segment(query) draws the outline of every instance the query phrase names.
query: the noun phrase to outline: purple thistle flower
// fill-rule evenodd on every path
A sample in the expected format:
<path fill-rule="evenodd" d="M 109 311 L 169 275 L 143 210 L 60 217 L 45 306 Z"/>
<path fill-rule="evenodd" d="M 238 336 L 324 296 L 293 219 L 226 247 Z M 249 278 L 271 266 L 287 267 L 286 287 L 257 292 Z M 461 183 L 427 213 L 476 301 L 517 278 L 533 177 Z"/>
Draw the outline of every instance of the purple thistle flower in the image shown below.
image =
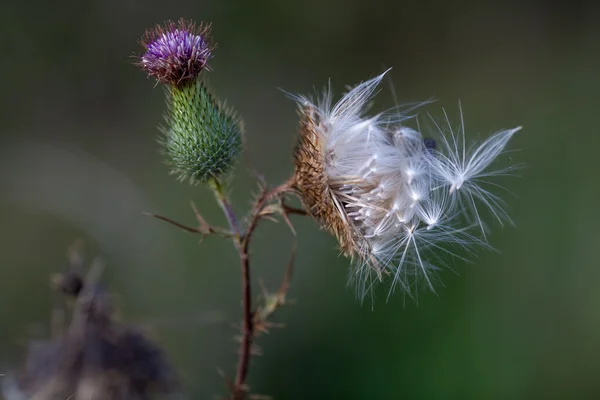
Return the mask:
<path fill-rule="evenodd" d="M 194 22 L 181 19 L 176 23 L 168 21 L 163 26 L 157 25 L 152 31 L 147 31 L 141 42 L 146 51 L 140 58 L 138 64 L 148 75 L 154 77 L 159 83 L 178 85 L 186 81 L 192 80 L 198 76 L 202 69 L 208 69 L 207 62 L 212 56 L 214 46 L 210 44 L 209 39 L 210 26 L 201 24 L 197 26 Z"/>

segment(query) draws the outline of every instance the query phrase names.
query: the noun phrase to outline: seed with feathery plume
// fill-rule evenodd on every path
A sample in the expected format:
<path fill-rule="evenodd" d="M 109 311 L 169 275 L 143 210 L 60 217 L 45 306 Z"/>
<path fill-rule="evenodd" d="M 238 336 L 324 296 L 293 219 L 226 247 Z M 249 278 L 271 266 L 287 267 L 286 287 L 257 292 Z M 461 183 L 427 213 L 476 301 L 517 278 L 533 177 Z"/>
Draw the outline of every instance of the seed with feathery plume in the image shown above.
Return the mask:
<path fill-rule="evenodd" d="M 204 69 L 208 69 L 207 62 L 212 56 L 213 46 L 209 42 L 210 25 L 197 25 L 193 22 L 181 19 L 176 23 L 169 21 L 162 26 L 158 25 L 151 31 L 147 31 L 141 43 L 146 51 L 140 58 L 138 63 L 143 70 L 163 84 L 169 84 L 178 85 L 186 81 L 193 80 Z"/>
<path fill-rule="evenodd" d="M 437 263 L 443 263 L 440 251 L 455 255 L 453 249 L 458 247 L 470 253 L 472 244 L 486 245 L 485 239 L 470 230 L 479 226 L 484 233 L 486 229 L 480 209 L 483 205 L 499 220 L 508 219 L 500 198 L 483 188 L 485 178 L 506 173 L 509 169 L 494 169 L 489 166 L 503 152 L 508 141 L 521 127 L 496 133 L 477 147 L 466 147 L 463 126 L 457 132 L 450 129 L 448 138 L 440 128 L 440 146 L 433 139 L 424 139 L 420 132 L 403 125 L 411 116 L 395 111 L 372 116 L 365 115 L 365 111 L 385 73 L 354 87 L 334 105 L 330 89 L 316 102 L 298 95 L 301 120 L 299 141 L 295 154 L 294 185 L 309 212 L 326 229 L 337 237 L 341 251 L 354 259 L 351 278 L 358 283 L 358 295 L 363 298 L 374 283 L 388 276 L 391 280 L 391 293 L 399 286 L 410 296 L 416 283 L 424 282 L 432 291 Z"/>

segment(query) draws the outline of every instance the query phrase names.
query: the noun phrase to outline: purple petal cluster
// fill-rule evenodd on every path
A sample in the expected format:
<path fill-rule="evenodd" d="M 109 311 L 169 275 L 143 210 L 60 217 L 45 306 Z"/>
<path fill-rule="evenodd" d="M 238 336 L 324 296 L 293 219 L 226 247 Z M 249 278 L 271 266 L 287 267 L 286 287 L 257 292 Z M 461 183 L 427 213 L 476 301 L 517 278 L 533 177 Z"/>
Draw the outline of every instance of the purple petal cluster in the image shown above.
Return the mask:
<path fill-rule="evenodd" d="M 142 44 L 146 51 L 138 63 L 147 74 L 157 79 L 160 83 L 178 85 L 196 78 L 203 68 L 208 68 L 207 61 L 212 55 L 212 48 L 208 38 L 209 28 L 201 25 L 197 27 L 194 23 L 181 20 L 176 24 L 168 21 L 164 26 L 157 26 L 153 31 L 147 32 Z"/>

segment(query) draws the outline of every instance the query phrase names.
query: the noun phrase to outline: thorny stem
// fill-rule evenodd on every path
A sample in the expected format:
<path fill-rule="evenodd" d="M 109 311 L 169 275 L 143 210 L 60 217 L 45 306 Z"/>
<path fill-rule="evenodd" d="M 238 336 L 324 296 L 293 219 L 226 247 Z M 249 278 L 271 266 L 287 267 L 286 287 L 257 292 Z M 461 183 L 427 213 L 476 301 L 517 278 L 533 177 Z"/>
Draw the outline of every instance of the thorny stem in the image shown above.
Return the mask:
<path fill-rule="evenodd" d="M 241 233 L 239 223 L 231 205 L 228 200 L 227 195 L 221 182 L 215 177 L 211 182 L 211 186 L 216 196 L 218 202 L 221 207 L 222 208 L 234 237 L 234 244 L 239 252 L 241 241 Z"/>
<path fill-rule="evenodd" d="M 218 227 L 213 226 L 208 224 L 196 210 L 195 206 L 193 206 L 194 211 L 198 220 L 199 220 L 200 226 L 197 228 L 188 226 L 175 221 L 167 217 L 161 215 L 149 213 L 143 213 L 146 215 L 162 220 L 171 224 L 179 228 L 191 233 L 198 233 L 204 236 L 211 234 L 216 234 L 220 236 L 228 238 L 232 238 L 234 235 L 233 233 L 225 229 Z"/>
<path fill-rule="evenodd" d="M 284 303 L 290 281 L 293 262 L 293 252 L 280 288 L 276 294 L 275 300 L 256 310 L 252 308 L 252 294 L 249 250 L 251 238 L 261 219 L 270 218 L 275 214 L 280 214 L 294 233 L 294 229 L 288 217 L 289 214 L 308 215 L 305 210 L 287 205 L 284 201 L 284 195 L 292 191 L 294 181 L 290 180 L 278 186 L 269 190 L 264 187 L 252 206 L 247 225 L 243 231 L 229 200 L 223 184 L 217 178 L 213 178 L 209 184 L 228 222 L 229 230 L 209 225 L 200 214 L 192 203 L 192 207 L 199 223 L 199 228 L 194 228 L 178 223 L 166 217 L 154 214 L 149 215 L 172 224 L 191 233 L 199 233 L 204 237 L 209 234 L 217 234 L 221 236 L 231 238 L 235 247 L 239 254 L 242 284 L 242 297 L 243 319 L 241 330 L 241 338 L 236 376 L 231 388 L 231 400 L 237 400 L 247 398 L 247 380 L 253 340 L 257 332 L 265 332 L 268 325 L 266 320 Z M 279 198 L 279 204 L 273 208 L 269 205 L 274 198 Z"/>
<path fill-rule="evenodd" d="M 263 212 L 269 200 L 290 190 L 290 181 L 270 190 L 264 190 L 256 200 L 250 214 L 250 219 L 244 233 L 241 232 L 238 221 L 220 181 L 214 179 L 211 186 L 234 234 L 234 244 L 239 253 L 242 283 L 242 297 L 243 319 L 241 332 L 242 336 L 240 344 L 238 365 L 232 392 L 232 399 L 244 398 L 246 391 L 246 383 L 251 355 L 251 349 L 254 336 L 254 312 L 252 308 L 252 299 L 251 276 L 249 253 L 250 240 L 260 220 L 264 217 Z"/>

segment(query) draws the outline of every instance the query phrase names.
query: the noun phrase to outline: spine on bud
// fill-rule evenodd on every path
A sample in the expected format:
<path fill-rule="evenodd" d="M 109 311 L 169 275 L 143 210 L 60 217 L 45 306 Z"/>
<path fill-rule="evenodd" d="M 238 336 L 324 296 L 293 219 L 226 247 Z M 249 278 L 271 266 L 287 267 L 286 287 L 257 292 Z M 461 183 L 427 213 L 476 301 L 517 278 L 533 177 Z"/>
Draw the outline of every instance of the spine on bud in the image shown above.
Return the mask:
<path fill-rule="evenodd" d="M 167 125 L 161 128 L 163 135 L 161 143 L 172 173 L 177 175 L 181 181 L 188 180 L 192 183 L 202 183 L 226 173 L 231 169 L 242 148 L 242 141 L 243 129 L 242 123 L 233 110 L 220 103 L 211 92 L 203 78 L 198 78 L 193 81 L 179 85 L 171 85 L 168 89 L 168 111 L 166 117 Z"/>

